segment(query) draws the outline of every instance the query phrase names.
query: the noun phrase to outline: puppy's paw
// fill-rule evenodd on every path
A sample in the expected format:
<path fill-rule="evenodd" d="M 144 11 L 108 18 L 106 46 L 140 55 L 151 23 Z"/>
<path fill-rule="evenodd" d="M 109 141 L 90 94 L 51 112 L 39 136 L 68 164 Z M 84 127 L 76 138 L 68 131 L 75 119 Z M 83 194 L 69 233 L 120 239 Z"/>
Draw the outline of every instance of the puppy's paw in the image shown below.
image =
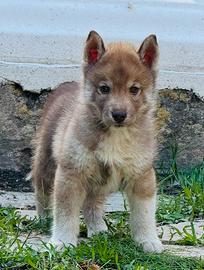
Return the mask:
<path fill-rule="evenodd" d="M 48 243 L 49 244 L 55 247 L 55 250 L 56 248 L 59 252 L 60 251 L 65 247 L 64 243 L 58 240 L 56 240 L 52 238 L 51 238 Z"/>
<path fill-rule="evenodd" d="M 160 253 L 165 250 L 164 249 L 164 248 L 160 240 L 156 238 L 157 239 L 141 239 L 136 241 L 138 245 L 142 247 L 145 252 Z"/>
<path fill-rule="evenodd" d="M 107 226 L 105 222 L 101 223 L 96 225 L 95 224 L 93 225 L 89 225 L 88 228 L 88 237 L 90 237 L 94 235 L 98 234 L 102 232 L 103 234 L 103 232 L 107 232 L 108 230 Z"/>
<path fill-rule="evenodd" d="M 62 240 L 52 237 L 48 243 L 53 245 L 57 250 L 61 250 L 66 247 L 73 247 L 77 245 L 77 241 L 71 240 L 72 239 L 68 240 L 68 239 L 65 241 L 66 240 Z"/>

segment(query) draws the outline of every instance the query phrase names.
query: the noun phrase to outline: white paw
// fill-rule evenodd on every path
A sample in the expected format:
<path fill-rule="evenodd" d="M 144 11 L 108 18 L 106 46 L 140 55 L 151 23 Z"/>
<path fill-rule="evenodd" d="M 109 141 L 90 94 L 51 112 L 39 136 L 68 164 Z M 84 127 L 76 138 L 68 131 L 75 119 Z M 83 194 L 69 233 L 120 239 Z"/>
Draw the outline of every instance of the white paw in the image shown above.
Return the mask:
<path fill-rule="evenodd" d="M 88 237 L 90 237 L 94 235 L 99 234 L 101 232 L 107 232 L 108 230 L 108 229 L 105 222 L 95 225 L 89 225 L 88 228 Z"/>
<path fill-rule="evenodd" d="M 70 239 L 62 240 L 52 237 L 49 242 L 49 244 L 52 244 L 57 250 L 61 250 L 65 247 L 72 247 L 77 245 L 77 241 L 72 239 L 68 240 Z"/>
<path fill-rule="evenodd" d="M 55 240 L 56 239 L 51 238 L 48 243 L 49 244 L 53 245 L 55 248 L 56 249 L 59 251 L 63 249 L 65 246 L 63 242 Z"/>
<path fill-rule="evenodd" d="M 149 239 L 146 238 L 142 239 L 136 241 L 138 245 L 142 246 L 143 250 L 146 252 L 161 253 L 164 249 L 164 248 L 160 240 L 158 239 Z"/>

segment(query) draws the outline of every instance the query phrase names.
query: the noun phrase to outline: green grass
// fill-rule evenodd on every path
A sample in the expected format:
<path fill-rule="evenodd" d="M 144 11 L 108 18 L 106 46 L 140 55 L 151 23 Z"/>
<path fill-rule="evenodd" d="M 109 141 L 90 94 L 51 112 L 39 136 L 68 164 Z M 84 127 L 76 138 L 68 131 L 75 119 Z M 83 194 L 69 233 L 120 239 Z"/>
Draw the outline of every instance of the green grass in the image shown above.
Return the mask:
<path fill-rule="evenodd" d="M 202 163 L 195 167 L 190 170 L 179 171 L 177 167 L 174 163 L 170 170 L 160 181 L 160 202 L 157 213 L 157 217 L 158 221 L 164 224 L 167 223 L 173 223 L 185 220 L 193 221 L 196 218 L 204 218 L 204 160 Z"/>
<path fill-rule="evenodd" d="M 127 269 L 131 270 L 136 269 L 162 269 L 166 270 L 175 269 L 195 269 L 200 270 L 204 268 L 204 263 L 201 259 L 187 258 L 182 258 L 165 253 L 159 255 L 153 254 L 145 254 L 138 246 L 137 248 L 131 238 L 129 229 L 127 225 L 128 212 L 108 214 L 105 218 L 109 229 L 109 233 L 96 236 L 85 242 L 83 242 L 76 248 L 65 248 L 63 252 L 59 252 L 51 245 L 42 243 L 43 251 L 39 252 L 31 248 L 26 242 L 26 237 L 24 241 L 19 240 L 19 235 L 23 233 L 29 237 L 33 231 L 42 232 L 46 232 L 49 228 L 49 218 L 43 221 L 38 219 L 30 220 L 26 217 L 21 217 L 15 209 L 0 209 L 0 269 L 76 269 L 95 269 L 91 267 L 93 263 L 105 269 Z M 80 229 L 84 234 L 85 228 L 83 222 Z M 85 263 L 90 267 L 84 267 Z M 193 235 L 194 242 L 196 237 Z"/>
<path fill-rule="evenodd" d="M 179 235 L 181 239 L 176 243 L 183 245 L 197 245 L 204 246 L 204 226 L 203 229 L 203 234 L 200 236 L 196 235 L 193 221 L 199 218 L 204 219 L 204 161 L 200 164 L 191 169 L 187 170 L 179 170 L 176 162 L 176 158 L 173 158 L 172 165 L 169 171 L 161 178 L 160 183 L 160 193 L 158 206 L 156 216 L 157 214 L 157 221 L 161 224 L 169 224 L 176 223 L 184 221 L 189 221 L 189 225 L 185 226 L 181 231 L 177 228 L 173 226 L 171 230 L 172 236 Z"/>
<path fill-rule="evenodd" d="M 93 263 L 105 269 L 127 269 L 131 270 L 135 269 L 142 270 L 148 269 L 157 270 L 168 270 L 172 269 L 189 270 L 201 270 L 204 266 L 204 262 L 198 259 L 190 258 L 182 258 L 164 253 L 159 255 L 153 254 L 145 254 L 140 248 L 135 246 L 130 236 L 130 232 L 127 223 L 128 213 L 116 213 L 107 215 L 106 219 L 109 229 L 109 233 L 96 236 L 87 241 L 82 243 L 76 248 L 66 248 L 61 252 L 56 251 L 54 247 L 50 245 L 43 244 L 43 251 L 39 252 L 28 246 L 25 239 L 24 241 L 19 240 L 19 236 L 23 231 L 29 237 L 32 231 L 42 232 L 42 224 L 47 231 L 49 224 L 49 220 L 44 221 L 40 221 L 36 219 L 31 221 L 26 217 L 22 217 L 13 209 L 0 209 L 0 269 L 7 269 L 18 270 L 25 269 L 37 269 L 41 270 L 52 269 L 95 269 L 90 267 Z M 84 231 L 84 224 L 82 223 L 81 229 Z M 85 262 L 87 267 L 85 268 Z"/>
<path fill-rule="evenodd" d="M 127 212 L 107 214 L 105 220 L 108 226 L 109 233 L 96 236 L 82 243 L 75 248 L 66 248 L 59 253 L 53 246 L 42 243 L 43 248 L 40 252 L 33 249 L 27 244 L 27 240 L 32 232 L 44 233 L 48 233 L 50 229 L 51 219 L 40 220 L 36 219 L 30 220 L 26 217 L 22 217 L 13 209 L 1 209 L 0 211 L 0 269 L 22 270 L 25 269 L 37 269 L 42 270 L 55 269 L 59 270 L 66 269 L 70 270 L 75 269 L 89 269 L 96 270 L 98 265 L 100 269 L 137 270 L 199 270 L 204 269 L 204 263 L 201 259 L 191 258 L 183 258 L 171 255 L 165 252 L 159 255 L 153 254 L 145 254 L 138 246 L 137 248 L 131 239 L 128 223 L 129 213 Z M 198 166 L 188 171 L 179 171 L 175 162 L 173 162 L 169 172 L 161 177 L 160 192 L 157 213 L 157 219 L 159 224 L 170 224 L 188 220 L 189 226 L 184 227 L 182 231 L 172 227 L 172 235 L 178 234 L 183 238 L 177 243 L 188 245 L 204 245 L 204 235 L 197 237 L 194 227 L 194 220 L 199 217 L 204 218 L 204 162 Z M 86 236 L 86 227 L 82 220 L 80 228 L 81 235 Z M 18 238 L 23 233 L 28 236 L 22 241 Z"/>

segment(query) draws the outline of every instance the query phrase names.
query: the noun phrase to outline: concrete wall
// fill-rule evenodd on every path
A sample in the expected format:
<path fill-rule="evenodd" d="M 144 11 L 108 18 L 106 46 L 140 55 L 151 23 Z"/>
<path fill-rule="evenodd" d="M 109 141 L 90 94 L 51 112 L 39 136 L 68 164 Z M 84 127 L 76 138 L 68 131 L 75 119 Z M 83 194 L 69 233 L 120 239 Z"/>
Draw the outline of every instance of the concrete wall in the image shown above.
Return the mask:
<path fill-rule="evenodd" d="M 64 0 L 0 0 L 0 7 L 1 12 L 0 21 L 0 79 L 5 78 L 20 83 L 24 89 L 38 92 L 42 89 L 52 88 L 64 81 L 80 80 L 80 68 L 82 56 L 82 48 L 87 35 L 90 30 L 94 29 L 100 33 L 106 41 L 125 40 L 138 44 L 148 35 L 153 33 L 157 35 L 161 51 L 160 62 L 160 76 L 158 82 L 158 88 L 177 87 L 188 89 L 192 89 L 202 96 L 204 96 L 204 11 L 204 1 L 200 0 L 128 0 L 111 0 L 105 1 L 91 0 L 87 1 L 83 0 L 72 1 Z"/>

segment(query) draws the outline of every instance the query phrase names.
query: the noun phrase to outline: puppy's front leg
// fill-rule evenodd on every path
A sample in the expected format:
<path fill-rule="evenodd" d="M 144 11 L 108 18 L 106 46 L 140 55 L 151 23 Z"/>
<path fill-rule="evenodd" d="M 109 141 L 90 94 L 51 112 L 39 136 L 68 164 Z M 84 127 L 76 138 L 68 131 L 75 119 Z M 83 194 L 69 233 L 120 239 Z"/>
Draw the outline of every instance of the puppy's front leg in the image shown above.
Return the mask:
<path fill-rule="evenodd" d="M 63 246 L 63 244 L 68 245 L 77 245 L 77 238 L 79 231 L 79 219 L 80 209 L 82 206 L 85 196 L 85 191 L 82 185 L 81 178 L 79 174 L 74 170 L 70 170 L 64 169 L 58 166 L 56 173 L 55 179 L 54 192 L 54 212 L 53 229 L 52 234 L 51 243 L 58 246 Z"/>
<path fill-rule="evenodd" d="M 128 196 L 131 214 L 130 219 L 131 217 L 131 226 L 132 232 L 134 239 L 137 243 L 143 247 L 144 251 L 151 252 L 155 252 L 160 253 L 163 249 L 161 242 L 157 236 L 155 216 L 156 206 L 156 183 L 154 170 L 152 169 L 145 174 L 141 179 L 135 180 L 134 184 L 130 186 L 127 190 L 127 194 Z"/>

